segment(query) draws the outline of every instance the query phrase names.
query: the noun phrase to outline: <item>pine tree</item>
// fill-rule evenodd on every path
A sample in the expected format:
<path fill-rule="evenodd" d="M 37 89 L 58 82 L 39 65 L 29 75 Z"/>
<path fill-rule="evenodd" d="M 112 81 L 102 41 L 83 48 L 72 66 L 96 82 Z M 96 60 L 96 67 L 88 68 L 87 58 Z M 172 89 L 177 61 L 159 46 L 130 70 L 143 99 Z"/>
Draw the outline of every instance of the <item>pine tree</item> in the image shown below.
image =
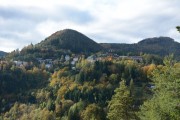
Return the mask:
<path fill-rule="evenodd" d="M 120 87 L 116 89 L 115 88 L 115 93 L 112 98 L 108 105 L 108 111 L 109 109 L 107 116 L 108 119 L 111 120 L 128 120 L 133 118 L 132 105 L 132 98 L 130 96 L 130 91 L 126 85 L 125 86 L 125 82 L 124 80 L 120 82 Z"/>

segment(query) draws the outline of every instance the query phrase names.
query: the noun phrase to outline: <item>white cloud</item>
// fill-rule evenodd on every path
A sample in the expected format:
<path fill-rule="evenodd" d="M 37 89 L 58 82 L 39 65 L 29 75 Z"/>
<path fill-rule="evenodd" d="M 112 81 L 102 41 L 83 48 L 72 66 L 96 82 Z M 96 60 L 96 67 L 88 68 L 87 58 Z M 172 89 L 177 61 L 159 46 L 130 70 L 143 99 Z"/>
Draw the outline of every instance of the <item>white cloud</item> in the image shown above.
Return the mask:
<path fill-rule="evenodd" d="M 1 47 L 0 50 L 10 51 L 17 48 L 21 48 L 25 45 L 30 44 L 32 41 L 34 44 L 39 42 L 46 37 L 57 31 L 62 29 L 69 28 L 77 30 L 83 33 L 98 42 L 106 42 L 129 43 L 134 43 L 144 38 L 150 37 L 161 36 L 169 36 L 180 42 L 180 34 L 177 33 L 175 27 L 180 24 L 180 16 L 179 12 L 180 10 L 179 6 L 180 2 L 179 0 L 133 0 L 76 0 L 33 0 L 0 0 L 0 44 L 6 47 Z M 12 45 L 5 44 L 7 39 Z"/>

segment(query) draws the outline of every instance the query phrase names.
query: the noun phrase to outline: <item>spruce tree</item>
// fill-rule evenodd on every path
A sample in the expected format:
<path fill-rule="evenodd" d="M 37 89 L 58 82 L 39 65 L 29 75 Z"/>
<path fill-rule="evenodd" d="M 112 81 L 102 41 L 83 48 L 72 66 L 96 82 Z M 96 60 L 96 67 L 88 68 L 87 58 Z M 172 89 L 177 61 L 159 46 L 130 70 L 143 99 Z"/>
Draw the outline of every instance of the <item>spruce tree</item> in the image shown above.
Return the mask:
<path fill-rule="evenodd" d="M 129 120 L 133 118 L 132 105 L 132 98 L 130 96 L 130 91 L 126 85 L 124 80 L 120 82 L 120 87 L 116 89 L 115 88 L 115 93 L 112 98 L 108 105 L 108 111 L 107 118 L 110 120 Z"/>

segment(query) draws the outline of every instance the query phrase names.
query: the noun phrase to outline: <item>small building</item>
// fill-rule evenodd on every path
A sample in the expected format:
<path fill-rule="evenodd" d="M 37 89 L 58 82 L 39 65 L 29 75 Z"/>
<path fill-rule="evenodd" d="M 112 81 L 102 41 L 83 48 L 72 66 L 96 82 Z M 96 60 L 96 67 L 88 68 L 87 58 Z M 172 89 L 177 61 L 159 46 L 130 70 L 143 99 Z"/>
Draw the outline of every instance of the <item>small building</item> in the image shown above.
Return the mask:
<path fill-rule="evenodd" d="M 15 65 L 18 66 L 27 66 L 28 64 L 28 62 L 22 61 L 14 61 Z"/>
<path fill-rule="evenodd" d="M 52 64 L 52 59 L 46 59 L 46 61 L 45 59 L 46 63 Z"/>
<path fill-rule="evenodd" d="M 143 61 L 143 58 L 140 56 L 130 56 L 131 59 L 137 61 L 141 61 L 139 62 Z"/>
<path fill-rule="evenodd" d="M 71 65 L 75 65 L 76 63 L 76 61 L 71 61 Z"/>
<path fill-rule="evenodd" d="M 46 61 L 41 58 L 37 58 L 37 60 L 40 64 L 45 63 L 45 62 Z"/>
<path fill-rule="evenodd" d="M 119 56 L 120 59 L 124 59 L 128 58 L 128 56 Z"/>
<path fill-rule="evenodd" d="M 25 66 L 29 65 L 27 64 L 29 63 L 24 61 L 21 63 Z"/>
<path fill-rule="evenodd" d="M 73 60 L 74 61 L 76 62 L 80 59 L 78 57 L 74 57 Z"/>
<path fill-rule="evenodd" d="M 52 64 L 45 64 L 45 68 L 51 68 L 52 66 Z"/>
<path fill-rule="evenodd" d="M 76 67 L 72 67 L 72 70 L 76 70 Z"/>
<path fill-rule="evenodd" d="M 91 57 L 90 55 L 87 59 L 88 62 L 95 62 L 97 57 L 93 55 Z"/>
<path fill-rule="evenodd" d="M 66 55 L 65 58 L 66 61 L 69 61 L 70 60 L 70 56 L 68 55 Z"/>
<path fill-rule="evenodd" d="M 15 65 L 18 66 L 22 65 L 24 63 L 21 61 L 14 61 Z"/>

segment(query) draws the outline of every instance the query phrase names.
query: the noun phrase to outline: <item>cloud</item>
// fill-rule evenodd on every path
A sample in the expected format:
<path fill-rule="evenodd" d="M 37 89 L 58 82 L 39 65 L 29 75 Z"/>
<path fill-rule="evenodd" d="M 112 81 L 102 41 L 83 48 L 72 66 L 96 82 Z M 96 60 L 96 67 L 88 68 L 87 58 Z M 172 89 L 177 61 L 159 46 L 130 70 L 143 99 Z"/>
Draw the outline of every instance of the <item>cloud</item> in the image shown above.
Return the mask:
<path fill-rule="evenodd" d="M 14 50 L 14 47 L 15 49 L 18 44 L 18 42 L 13 39 L 9 39 L 3 38 L 0 37 L 0 41 L 1 45 L 0 43 L 0 49 L 5 51 L 9 51 L 9 49 Z M 22 47 L 22 45 L 19 46 Z"/>
<path fill-rule="evenodd" d="M 179 6 L 180 2 L 179 0 L 167 1 L 169 0 L 138 0 L 134 1 L 130 0 L 85 0 L 69 0 L 65 1 L 59 0 L 37 0 L 33 0 L 29 1 L 23 0 L 14 0 L 14 2 L 7 0 L 1 0 L 0 3 L 0 50 L 11 51 L 17 48 L 22 48 L 22 47 L 31 43 L 36 44 L 56 31 L 68 28 L 74 29 L 79 31 L 98 42 L 127 43 L 135 43 L 143 39 L 148 37 L 163 36 L 169 36 L 180 42 L 180 36 L 175 27 L 180 24 L 180 14 L 178 13 L 180 10 Z"/>
<path fill-rule="evenodd" d="M 1 7 L 0 10 L 0 35 L 1 39 L 0 41 L 1 45 L 8 46 L 7 42 L 11 42 L 12 44 L 8 51 L 11 51 L 17 48 L 21 48 L 25 45 L 30 44 L 31 42 L 35 44 L 39 42 L 43 39 L 57 30 L 63 29 L 64 28 L 60 27 L 65 21 L 68 21 L 76 24 L 80 24 L 82 25 L 87 23 L 92 20 L 93 20 L 93 17 L 86 11 L 80 10 L 73 8 L 67 7 L 55 8 L 54 11 L 44 11 L 44 9 L 37 8 L 33 8 L 33 10 L 26 9 L 23 7 L 16 8 L 16 7 L 11 8 L 5 7 Z M 17 43 L 13 41 L 19 41 L 20 45 L 14 43 Z M 12 45 L 13 46 L 15 47 L 13 49 Z M 4 47 L 3 49 L 0 50 L 4 50 Z M 70 27 L 72 26 L 67 26 Z"/>
<path fill-rule="evenodd" d="M 71 21 L 75 23 L 83 25 L 84 24 L 89 23 L 87 22 L 92 22 L 94 18 L 93 17 L 88 11 L 83 10 L 79 10 L 79 9 L 66 6 L 67 7 L 62 7 L 56 10 L 56 11 L 60 11 L 60 14 L 59 12 L 55 15 L 61 14 L 58 16 L 61 16 L 61 19 L 65 21 Z"/>

